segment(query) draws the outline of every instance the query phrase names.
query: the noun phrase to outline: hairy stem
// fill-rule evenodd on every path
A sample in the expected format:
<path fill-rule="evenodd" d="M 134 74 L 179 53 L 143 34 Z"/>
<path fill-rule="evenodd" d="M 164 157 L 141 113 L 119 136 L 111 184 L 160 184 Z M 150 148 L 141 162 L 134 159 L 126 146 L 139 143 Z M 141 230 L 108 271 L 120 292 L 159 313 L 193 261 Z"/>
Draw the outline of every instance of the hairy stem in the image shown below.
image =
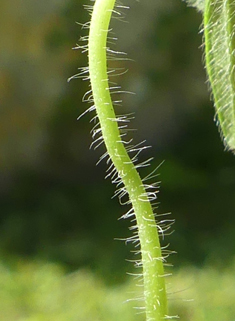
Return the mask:
<path fill-rule="evenodd" d="M 235 61 L 235 7 L 234 0 L 206 0 L 205 4 L 204 21 L 205 52 L 206 58 L 206 66 L 213 94 L 217 116 L 226 148 L 235 151 L 235 67 L 234 69 Z"/>
<path fill-rule="evenodd" d="M 160 321 L 167 317 L 167 304 L 164 274 L 163 261 L 157 228 L 152 208 L 146 192 L 140 177 L 123 144 L 120 134 L 110 94 L 107 71 L 107 59 L 106 55 L 107 37 L 112 11 L 115 4 L 115 0 L 96 0 L 94 6 L 91 20 L 88 45 L 89 63 L 89 71 L 94 101 L 102 132 L 102 135 L 109 155 L 123 183 L 128 194 L 134 210 L 138 228 L 138 233 L 141 246 L 141 252 L 143 269 L 144 287 L 144 295 L 147 321 Z"/>

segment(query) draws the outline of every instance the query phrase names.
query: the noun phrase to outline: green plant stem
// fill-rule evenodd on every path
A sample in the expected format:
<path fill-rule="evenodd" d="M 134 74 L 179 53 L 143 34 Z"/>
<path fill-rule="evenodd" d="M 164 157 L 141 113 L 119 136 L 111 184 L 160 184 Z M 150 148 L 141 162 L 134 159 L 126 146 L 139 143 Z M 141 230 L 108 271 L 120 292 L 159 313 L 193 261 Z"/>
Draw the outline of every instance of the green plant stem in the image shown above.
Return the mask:
<path fill-rule="evenodd" d="M 94 102 L 102 131 L 102 135 L 109 155 L 123 183 L 128 194 L 133 207 L 136 218 L 140 243 L 143 269 L 144 289 L 144 296 L 147 321 L 159 321 L 164 319 L 167 315 L 167 303 L 164 274 L 163 261 L 157 228 L 152 208 L 140 177 L 127 152 L 122 142 L 117 122 L 111 99 L 108 82 L 106 49 L 107 37 L 112 11 L 115 4 L 115 0 L 96 0 L 94 6 L 90 27 L 88 46 L 89 62 L 89 70 Z"/>
<path fill-rule="evenodd" d="M 206 0 L 205 4 L 204 21 L 205 52 L 206 60 L 206 66 L 213 94 L 217 117 L 222 133 L 225 147 L 230 150 L 235 150 L 235 71 L 234 67 L 235 63 L 235 11 L 234 0 Z"/>

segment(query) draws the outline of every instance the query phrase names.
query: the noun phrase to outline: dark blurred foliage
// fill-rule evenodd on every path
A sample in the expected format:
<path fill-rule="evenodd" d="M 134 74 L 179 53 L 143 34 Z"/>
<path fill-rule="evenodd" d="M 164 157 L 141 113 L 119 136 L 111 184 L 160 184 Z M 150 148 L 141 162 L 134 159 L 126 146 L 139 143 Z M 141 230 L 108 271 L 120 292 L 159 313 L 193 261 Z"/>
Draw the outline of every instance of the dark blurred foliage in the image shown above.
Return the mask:
<path fill-rule="evenodd" d="M 81 100 L 88 87 L 88 83 L 81 80 L 74 80 L 67 84 L 66 79 L 76 73 L 78 67 L 87 66 L 87 56 L 76 50 L 71 50 L 80 37 L 87 34 L 76 22 L 86 22 L 90 15 L 82 8 L 89 0 L 31 1 L 2 0 L 0 6 L 1 17 L 0 21 L 0 110 L 1 114 L 0 139 L 0 200 L 1 204 L 0 225 L 0 250 L 3 258 L 15 255 L 36 257 L 63 262 L 71 269 L 88 266 L 118 280 L 125 270 L 131 270 L 131 264 L 127 265 L 124 259 L 132 258 L 131 247 L 113 239 L 132 235 L 128 228 L 131 223 L 127 221 L 116 221 L 127 209 L 111 198 L 116 188 L 104 179 L 106 167 L 105 161 L 96 167 L 95 163 L 103 153 L 102 149 L 94 151 L 88 149 L 92 140 L 89 132 L 93 125 L 88 121 L 94 116 L 86 115 L 77 123 L 76 119 L 88 106 Z M 116 79 L 126 91 L 135 91 L 136 95 L 123 95 L 123 105 L 117 113 L 135 112 L 136 118 L 130 126 L 139 130 L 132 133 L 136 142 L 146 139 L 152 147 L 143 157 L 154 156 L 153 168 L 165 160 L 159 170 L 161 183 L 159 213 L 171 211 L 176 221 L 173 234 L 166 239 L 171 242 L 171 248 L 179 252 L 170 259 L 178 265 L 187 262 L 201 264 L 208 261 L 224 265 L 234 253 L 235 229 L 235 174 L 234 157 L 231 153 L 225 152 L 213 119 L 214 111 L 207 88 L 201 48 L 202 36 L 199 32 L 202 18 L 200 14 L 179 0 L 145 1 L 137 2 L 130 0 L 123 3 L 130 4 L 131 9 L 125 12 L 128 23 L 112 20 L 112 26 L 118 40 L 113 49 L 126 52 L 134 61 L 116 61 L 116 68 L 128 68 L 129 72 Z M 142 169 L 142 175 L 146 175 L 151 169 Z"/>

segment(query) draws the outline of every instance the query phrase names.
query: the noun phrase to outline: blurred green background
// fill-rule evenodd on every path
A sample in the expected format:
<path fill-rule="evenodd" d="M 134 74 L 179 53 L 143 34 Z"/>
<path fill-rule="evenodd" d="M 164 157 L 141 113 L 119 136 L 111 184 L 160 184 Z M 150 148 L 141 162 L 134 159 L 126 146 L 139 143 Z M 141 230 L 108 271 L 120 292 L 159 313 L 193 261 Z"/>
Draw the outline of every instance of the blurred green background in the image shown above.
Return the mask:
<path fill-rule="evenodd" d="M 86 55 L 71 49 L 86 32 L 76 22 L 85 23 L 90 18 L 82 5 L 94 3 L 87 0 L 23 0 L 1 0 L 0 5 L 0 228 L 0 250 L 4 283 L 1 295 L 5 306 L 2 320 L 95 320 L 94 313 L 102 310 L 95 298 L 99 295 L 109 296 L 111 289 L 125 290 L 131 280 L 125 273 L 134 269 L 125 259 L 133 259 L 132 246 L 113 239 L 129 237 L 132 233 L 127 229 L 132 223 L 118 219 L 127 209 L 111 198 L 116 188 L 105 179 L 106 162 L 94 166 L 103 152 L 102 148 L 95 151 L 88 148 L 92 141 L 90 131 L 93 126 L 89 121 L 94 115 L 86 115 L 80 121 L 75 120 L 88 106 L 81 101 L 90 84 L 78 79 L 67 83 L 67 79 L 77 72 L 78 67 L 88 66 Z M 136 143 L 145 139 L 152 149 L 143 153 L 143 159 L 154 155 L 153 168 L 165 160 L 159 170 L 161 185 L 159 196 L 159 213 L 172 212 L 171 217 L 177 220 L 174 225 L 175 232 L 167 238 L 172 250 L 179 252 L 168 260 L 175 264 L 176 283 L 183 279 L 182 275 L 196 276 L 203 281 L 204 270 L 208 278 L 214 273 L 215 289 L 220 270 L 228 269 L 231 276 L 234 270 L 233 260 L 235 251 L 235 176 L 234 155 L 225 151 L 214 121 L 214 113 L 203 63 L 202 33 L 199 33 L 202 16 L 180 0 L 145 1 L 125 0 L 123 5 L 130 5 L 131 10 L 124 10 L 126 21 L 112 20 L 112 28 L 117 40 L 112 49 L 126 52 L 131 60 L 113 62 L 116 68 L 126 68 L 129 72 L 116 79 L 124 90 L 133 91 L 136 95 L 122 95 L 123 106 L 116 109 L 119 114 L 135 112 L 135 118 L 129 127 L 139 129 L 132 134 Z M 84 282 L 84 288 L 93 293 L 95 303 L 82 316 L 70 306 L 63 308 L 64 314 L 53 305 L 54 315 L 46 314 L 47 307 L 40 313 L 35 306 L 28 308 L 27 288 L 32 292 L 48 278 L 48 292 L 54 279 L 58 281 L 58 295 L 64 297 L 62 279 L 71 277 L 66 273 L 79 273 L 74 276 L 78 283 L 81 278 Z M 213 320 L 217 312 L 209 317 L 206 312 L 201 312 L 196 316 L 178 300 L 176 311 L 182 310 L 182 320 Z M 121 319 L 112 310 L 96 320 Z M 76 298 L 75 291 L 85 291 L 78 287 L 70 292 L 71 298 Z M 190 282 L 184 286 L 191 289 L 200 282 Z M 27 284 L 29 277 L 38 280 L 35 284 Z M 13 315 L 9 314 L 13 304 L 18 306 Z M 225 314 L 218 319 L 233 320 Z M 142 170 L 143 177 L 152 169 Z M 100 295 L 93 289 L 103 288 Z M 90 291 L 85 282 L 92 283 Z M 127 311 L 127 316 L 125 320 L 132 320 Z M 111 302 L 117 302 L 114 294 Z M 191 267 L 185 272 L 185 266 Z M 188 297 L 186 290 L 183 296 Z"/>

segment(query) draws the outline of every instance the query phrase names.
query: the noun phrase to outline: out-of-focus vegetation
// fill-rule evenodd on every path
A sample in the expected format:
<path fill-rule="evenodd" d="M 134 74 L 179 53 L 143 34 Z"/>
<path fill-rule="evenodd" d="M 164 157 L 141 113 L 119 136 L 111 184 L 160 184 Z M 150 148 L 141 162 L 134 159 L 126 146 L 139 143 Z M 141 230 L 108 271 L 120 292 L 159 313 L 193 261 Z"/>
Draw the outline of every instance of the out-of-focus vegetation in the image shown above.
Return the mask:
<path fill-rule="evenodd" d="M 83 312 L 87 319 L 95 320 L 94 311 L 102 315 L 105 303 L 106 316 L 119 319 L 119 310 L 129 307 L 116 308 L 126 296 L 122 294 L 133 285 L 117 285 L 126 280 L 125 272 L 132 269 L 125 259 L 132 259 L 132 247 L 113 240 L 132 235 L 128 228 L 131 223 L 117 220 L 127 209 L 111 198 L 115 189 L 109 182 L 104 180 L 106 163 L 94 166 L 102 152 L 89 150 L 91 139 L 89 132 L 93 125 L 88 122 L 92 116 L 84 116 L 78 123 L 75 118 L 89 106 L 81 102 L 89 84 L 77 79 L 67 85 L 66 79 L 76 73 L 78 67 L 87 66 L 86 56 L 71 48 L 85 32 L 75 22 L 86 22 L 90 17 L 83 7 L 89 0 L 47 1 L 26 0 L 21 2 L 14 0 L 0 0 L 0 225 L 0 252 L 3 261 L 15 255 L 57 262 L 60 265 L 21 265 L 9 271 L 3 264 L 1 279 L 4 285 L 1 289 L 1 320 L 69 320 L 73 320 L 83 304 L 83 296 L 75 293 L 88 290 L 93 310 L 88 307 Z M 173 279 L 177 284 L 195 274 L 199 278 L 191 283 L 192 298 L 199 296 L 199 287 L 202 294 L 195 306 L 201 314 L 195 314 L 192 303 L 187 303 L 187 309 L 182 302 L 181 308 L 190 320 L 230 320 L 219 316 L 217 305 L 227 310 L 227 314 L 234 310 L 229 304 L 234 295 L 230 286 L 224 287 L 223 294 L 217 279 L 225 284 L 233 281 L 232 266 L 222 274 L 216 271 L 231 263 L 231 259 L 234 255 L 235 233 L 235 176 L 234 155 L 225 152 L 216 127 L 213 121 L 214 111 L 207 89 L 205 72 L 202 61 L 202 36 L 198 33 L 202 18 L 200 14 L 180 0 L 145 1 L 125 0 L 132 8 L 126 12 L 126 23 L 113 20 L 113 30 L 118 39 L 114 49 L 125 52 L 136 61 L 117 61 L 115 66 L 129 68 L 128 72 L 116 80 L 125 90 L 137 92 L 135 96 L 123 96 L 123 106 L 118 110 L 118 114 L 135 112 L 136 118 L 130 127 L 139 129 L 133 133 L 136 143 L 145 139 L 154 148 L 145 154 L 156 157 L 151 169 L 166 160 L 159 170 L 161 183 L 159 213 L 172 212 L 172 217 L 176 218 L 175 233 L 166 239 L 178 253 L 169 259 L 177 266 L 188 263 L 200 266 L 209 264 L 215 268 L 202 270 L 192 269 L 182 272 Z M 60 264 L 71 271 L 87 268 L 104 277 L 106 283 L 83 270 L 69 278 L 65 276 Z M 103 296 L 99 302 L 97 289 Z M 215 293 L 210 301 L 211 288 Z M 126 312 L 130 321 L 132 313 Z M 175 290 L 182 290 L 180 283 Z M 219 302 L 226 297 L 227 303 Z"/>
<path fill-rule="evenodd" d="M 64 269 L 60 265 L 45 263 L 20 261 L 11 268 L 3 264 L 0 265 L 0 316 L 2 321 L 58 321 L 77 320 L 82 321 L 89 320 L 96 321 L 100 320 L 125 321 L 144 321 L 144 314 L 139 314 L 140 310 L 135 308 L 141 307 L 141 301 L 130 301 L 139 295 L 140 288 L 136 287 L 133 277 L 121 285 L 107 285 L 101 278 L 87 270 L 83 269 L 71 274 L 66 274 Z M 169 277 L 170 305 L 171 315 L 179 314 L 182 321 L 211 321 L 218 320 L 229 321 L 234 320 L 235 310 L 234 265 L 220 271 L 210 267 L 206 267 L 202 270 L 194 267 L 185 268 L 175 272 L 173 276 Z"/>

